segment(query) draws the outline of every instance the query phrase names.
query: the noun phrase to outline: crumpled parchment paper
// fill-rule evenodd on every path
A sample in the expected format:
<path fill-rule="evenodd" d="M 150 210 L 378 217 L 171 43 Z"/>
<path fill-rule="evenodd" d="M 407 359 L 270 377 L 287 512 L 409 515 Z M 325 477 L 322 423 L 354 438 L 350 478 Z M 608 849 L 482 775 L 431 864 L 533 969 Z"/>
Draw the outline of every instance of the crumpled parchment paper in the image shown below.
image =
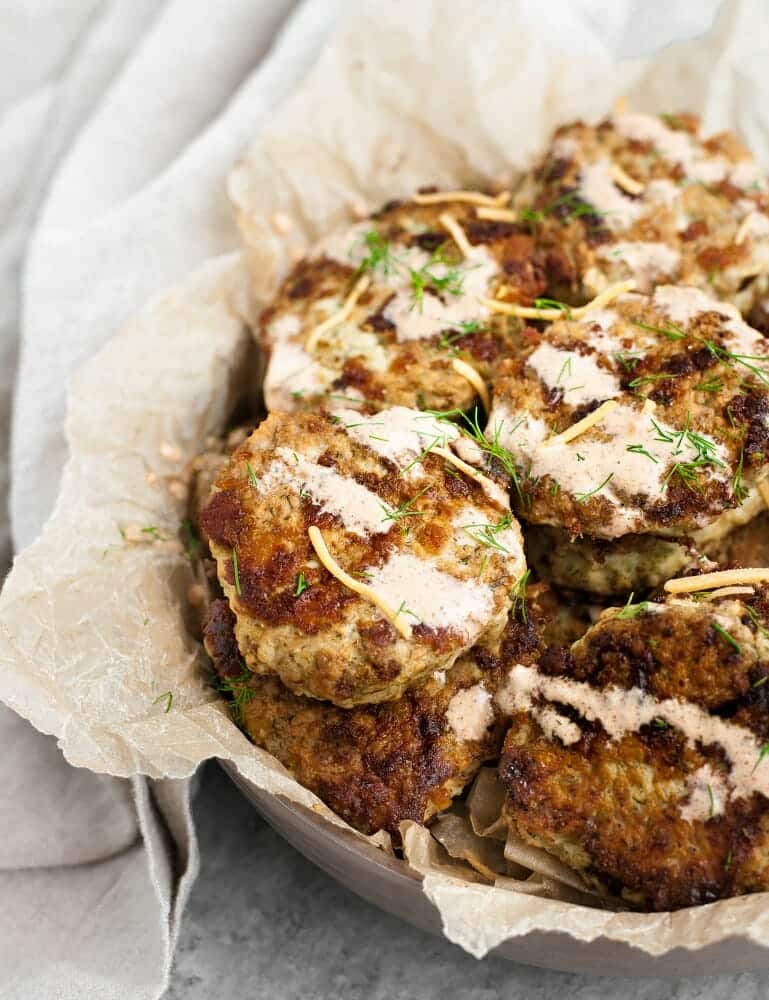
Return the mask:
<path fill-rule="evenodd" d="M 184 595 L 192 577 L 188 563 L 173 543 L 183 511 L 179 502 L 149 479 L 174 475 L 224 423 L 253 366 L 253 349 L 246 323 L 272 290 L 292 255 L 363 202 L 370 207 L 426 183 L 466 187 L 527 166 L 557 123 L 576 117 L 599 118 L 624 93 L 638 109 L 701 111 L 707 130 L 735 127 L 765 163 L 769 161 L 769 82 L 763 51 L 769 28 L 769 9 L 755 0 L 725 4 L 714 29 L 697 41 L 674 44 L 653 59 L 614 64 L 601 45 L 548 47 L 527 13 L 528 3 L 411 3 L 407 19 L 401 6 L 362 2 L 305 85 L 233 171 L 228 185 L 246 243 L 245 265 L 237 255 L 212 261 L 147 308 L 86 366 L 72 387 L 67 432 L 71 452 L 56 508 L 41 537 L 19 556 L 0 598 L 0 698 L 41 730 L 55 735 L 71 763 L 116 775 L 187 776 L 207 757 L 230 759 L 250 782 L 308 806 L 343 825 L 272 758 L 246 741 L 207 682 L 204 654 L 186 628 Z M 670 914 L 616 913 L 469 882 L 434 864 L 417 828 L 411 856 L 424 875 L 423 889 L 440 911 L 446 936 L 479 957 L 507 938 L 551 928 L 585 942 L 604 937 L 658 955 L 676 947 L 696 949 L 734 935 L 761 945 L 769 939 L 769 909 L 764 893 Z M 119 530 L 130 523 L 153 529 L 138 544 L 126 544 Z M 273 212 L 287 213 L 295 223 L 289 235 L 275 233 Z"/>

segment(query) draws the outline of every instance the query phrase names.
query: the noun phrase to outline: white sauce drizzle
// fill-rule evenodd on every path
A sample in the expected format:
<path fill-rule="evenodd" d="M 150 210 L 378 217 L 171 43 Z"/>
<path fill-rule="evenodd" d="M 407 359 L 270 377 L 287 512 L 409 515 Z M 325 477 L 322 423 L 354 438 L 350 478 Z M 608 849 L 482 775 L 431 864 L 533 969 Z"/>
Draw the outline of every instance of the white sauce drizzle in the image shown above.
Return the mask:
<path fill-rule="evenodd" d="M 709 155 L 695 139 L 686 131 L 670 129 L 659 117 L 636 112 L 614 115 L 613 121 L 618 132 L 625 137 L 639 141 L 652 143 L 657 152 L 664 158 L 672 162 L 680 164 L 689 179 L 706 183 L 715 183 L 725 178 L 730 171 L 730 163 L 725 157 Z"/>
<path fill-rule="evenodd" d="M 493 609 L 493 594 L 491 588 L 474 579 L 462 580 L 439 569 L 429 561 L 404 551 L 393 552 L 382 566 L 369 571 L 366 583 L 396 609 L 403 607 L 402 613 L 412 625 L 422 623 L 433 628 L 446 628 L 464 632 L 468 641 L 473 642 L 484 628 Z"/>
<path fill-rule="evenodd" d="M 488 316 L 488 310 L 476 300 L 488 294 L 490 282 L 499 272 L 499 265 L 485 246 L 473 246 L 471 255 L 455 266 L 434 261 L 431 255 L 417 247 L 393 247 L 394 261 L 387 274 L 380 268 L 372 276 L 375 286 L 391 289 L 395 294 L 383 311 L 383 317 L 395 324 L 398 343 L 429 338 L 446 329 L 456 327 L 464 321 L 483 320 Z M 344 231 L 332 234 L 315 247 L 314 256 L 324 256 L 351 267 L 358 267 L 369 253 L 363 236 L 375 226 L 370 221 L 358 224 Z M 409 269 L 420 272 L 424 267 L 439 279 L 451 272 L 461 281 L 461 294 L 455 295 L 445 291 L 440 298 L 425 288 L 421 304 L 415 304 Z"/>
<path fill-rule="evenodd" d="M 613 520 L 603 526 L 602 537 L 616 537 L 634 530 L 643 523 L 643 513 L 635 506 L 626 506 L 620 496 L 658 496 L 664 487 L 664 479 L 672 464 L 694 460 L 698 451 L 687 441 L 660 442 L 659 437 L 680 435 L 679 431 L 660 418 L 653 418 L 663 434 L 659 434 L 652 423 L 652 414 L 644 414 L 637 409 L 621 404 L 609 412 L 600 423 L 571 442 L 540 446 L 551 433 L 544 421 L 533 417 L 528 412 L 514 413 L 501 401 L 492 409 L 487 434 L 495 433 L 498 427 L 501 444 L 513 453 L 521 466 L 531 465 L 532 477 L 550 476 L 568 493 L 578 496 L 590 493 L 607 480 L 598 495 L 610 501 L 615 507 Z M 730 473 L 724 448 L 713 441 L 714 450 L 726 467 L 704 466 L 702 473 L 717 479 L 729 479 Z M 628 446 L 639 445 L 654 457 L 655 462 L 639 451 L 627 451 Z"/>
<path fill-rule="evenodd" d="M 686 286 L 659 286 L 654 293 L 653 300 L 674 323 L 685 326 L 703 312 L 716 312 L 723 317 L 726 347 L 734 353 L 746 356 L 765 357 L 769 358 L 766 339 L 744 321 L 738 309 L 730 303 L 718 301 L 699 289 Z"/>
<path fill-rule="evenodd" d="M 263 388 L 267 409 L 292 409 L 295 405 L 295 397 L 290 394 L 314 394 L 325 391 L 333 378 L 333 374 L 323 369 L 304 349 L 301 343 L 294 339 L 302 329 L 301 319 L 295 314 L 288 313 L 278 317 L 268 326 L 266 332 L 271 345 L 270 356 Z"/>
<path fill-rule="evenodd" d="M 415 480 L 424 478 L 424 471 L 421 463 L 415 461 L 429 445 L 445 447 L 460 436 L 456 426 L 415 410 L 400 406 L 395 406 L 378 412 L 372 416 L 365 416 L 352 409 L 338 408 L 331 411 L 341 422 L 339 426 L 352 438 L 392 462 L 402 470 L 407 478 Z"/>
<path fill-rule="evenodd" d="M 580 191 L 582 198 L 603 215 L 606 224 L 613 232 L 627 229 L 639 218 L 643 211 L 643 202 L 639 199 L 633 199 L 624 194 L 616 185 L 613 178 L 611 161 L 605 157 L 582 167 L 580 173 Z"/>
<path fill-rule="evenodd" d="M 537 698 L 568 705 L 580 713 L 587 720 L 600 722 L 610 739 L 616 740 L 660 718 L 679 731 L 691 745 L 720 745 L 731 764 L 730 797 L 739 799 L 758 791 L 769 798 L 769 761 L 758 764 L 761 744 L 750 730 L 710 714 L 696 704 L 675 699 L 658 699 L 636 687 L 628 689 L 613 687 L 600 690 L 584 682 L 540 674 L 536 668 L 518 664 L 511 669 L 506 685 L 497 695 L 497 703 L 505 714 L 531 710 Z"/>
<path fill-rule="evenodd" d="M 318 465 L 303 455 L 294 453 L 289 448 L 276 448 L 275 457 L 263 475 L 259 477 L 257 488 L 261 494 L 267 494 L 281 487 L 288 486 L 298 494 L 300 490 L 309 494 L 322 510 L 340 518 L 346 530 L 361 537 L 374 533 L 387 533 L 395 523 L 385 516 L 393 511 L 379 496 L 349 477 L 343 476 L 332 468 Z"/>
<path fill-rule="evenodd" d="M 565 717 L 549 705 L 542 708 L 532 709 L 532 713 L 546 736 L 551 740 L 557 738 L 565 745 L 571 745 L 579 740 L 582 734 L 579 725 Z"/>
<path fill-rule="evenodd" d="M 649 292 L 660 279 L 675 277 L 680 265 L 680 255 L 678 251 L 665 244 L 657 242 L 630 242 L 615 243 L 599 250 L 599 255 L 605 259 L 620 260 L 627 266 L 636 282 L 638 290 L 643 293 Z"/>
<path fill-rule="evenodd" d="M 593 400 L 603 400 L 617 396 L 621 390 L 619 381 L 615 374 L 598 365 L 594 356 L 580 354 L 575 351 L 558 349 L 546 342 L 539 345 L 527 360 L 527 365 L 535 371 L 542 382 L 548 390 L 562 389 L 564 403 L 576 407 Z"/>
<path fill-rule="evenodd" d="M 415 305 L 413 289 L 408 275 L 399 270 L 392 273 L 385 283 L 394 290 L 395 294 L 383 311 L 384 317 L 395 325 L 398 343 L 429 338 L 448 328 L 457 328 L 462 322 L 487 319 L 489 310 L 476 300 L 486 296 L 491 281 L 499 272 L 498 264 L 485 247 L 473 247 L 473 254 L 458 265 L 431 264 L 429 255 L 421 251 L 408 251 L 408 266 L 416 270 L 429 266 L 430 272 L 440 279 L 452 271 L 462 277 L 461 293 L 457 295 L 445 291 L 440 298 L 425 288 L 422 303 Z"/>
<path fill-rule="evenodd" d="M 729 797 L 729 788 L 722 774 L 712 770 L 709 764 L 705 764 L 688 776 L 686 781 L 687 801 L 680 808 L 681 817 L 688 822 L 704 822 L 712 817 L 723 814 Z"/>
<path fill-rule="evenodd" d="M 451 699 L 446 712 L 446 718 L 451 728 L 460 740 L 467 741 L 475 741 L 483 738 L 494 719 L 494 713 L 491 694 L 486 690 L 483 684 L 479 683 L 456 693 Z"/>

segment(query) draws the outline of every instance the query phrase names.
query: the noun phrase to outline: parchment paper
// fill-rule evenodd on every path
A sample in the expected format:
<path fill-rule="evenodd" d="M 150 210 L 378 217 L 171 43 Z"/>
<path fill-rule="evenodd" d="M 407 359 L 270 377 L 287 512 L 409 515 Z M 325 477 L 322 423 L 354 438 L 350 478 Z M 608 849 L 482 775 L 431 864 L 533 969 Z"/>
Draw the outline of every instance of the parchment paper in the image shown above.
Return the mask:
<path fill-rule="evenodd" d="M 191 580 L 189 565 L 172 543 L 183 510 L 167 491 L 147 481 L 147 473 L 172 476 L 222 425 L 254 362 L 245 322 L 274 287 L 290 256 L 330 224 L 345 218 L 361 199 L 371 206 L 423 183 L 467 186 L 525 166 L 542 146 L 554 124 L 578 116 L 599 118 L 623 92 L 641 109 L 699 109 L 708 128 L 736 127 L 765 161 L 769 160 L 769 76 L 763 72 L 769 10 L 756 1 L 728 5 L 714 30 L 701 41 L 674 46 L 653 60 L 614 65 L 595 39 L 581 50 L 548 48 L 528 17 L 526 3 L 455 2 L 450 5 L 424 0 L 412 5 L 362 3 L 308 82 L 233 172 L 229 189 L 246 239 L 252 301 L 239 257 L 217 258 L 148 308 L 87 365 L 72 387 L 67 432 L 71 453 L 55 510 L 40 539 L 21 554 L 0 598 L 0 698 L 43 731 L 54 734 L 71 763 L 116 775 L 187 776 L 208 756 L 229 759 L 253 783 L 307 805 L 343 825 L 268 755 L 251 745 L 233 724 L 205 679 L 204 655 L 185 627 L 184 595 Z M 608 912 L 470 882 L 435 868 L 424 850 L 424 890 L 441 912 L 446 936 L 479 957 L 505 939 L 536 929 L 555 929 L 587 942 L 600 936 L 634 945 L 654 956 L 675 947 L 695 948 L 736 934 L 762 945 L 769 929 L 766 893 L 661 916 Z M 144 542 L 126 545 L 119 530 L 131 523 L 153 528 Z M 276 209 L 289 214 L 296 224 L 289 236 L 275 234 L 271 218 Z"/>

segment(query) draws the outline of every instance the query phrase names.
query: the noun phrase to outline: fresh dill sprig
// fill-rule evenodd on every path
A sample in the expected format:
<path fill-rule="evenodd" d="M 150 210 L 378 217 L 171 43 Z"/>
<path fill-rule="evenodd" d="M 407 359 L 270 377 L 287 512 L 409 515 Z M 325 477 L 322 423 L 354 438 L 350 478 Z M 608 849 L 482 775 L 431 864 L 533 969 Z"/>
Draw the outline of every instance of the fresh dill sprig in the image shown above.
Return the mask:
<path fill-rule="evenodd" d="M 759 622 L 758 614 L 754 608 L 750 606 L 746 606 L 746 611 L 751 622 L 759 633 L 766 638 L 769 638 L 769 631 Z"/>
<path fill-rule="evenodd" d="M 232 547 L 232 560 L 234 583 L 237 595 L 241 597 L 241 588 L 239 570 L 238 555 L 236 547 Z"/>
<path fill-rule="evenodd" d="M 390 510 L 383 504 L 379 504 L 385 512 L 385 516 L 382 519 L 383 522 L 389 520 L 399 523 L 405 519 L 412 517 L 426 516 L 427 512 L 413 509 L 413 505 L 430 489 L 426 487 L 410 499 L 405 501 L 396 509 Z M 401 525 L 402 529 L 405 526 Z"/>
<path fill-rule="evenodd" d="M 663 372 L 663 373 L 652 374 L 636 377 L 627 384 L 629 388 L 637 388 L 647 384 L 659 381 L 672 379 L 680 377 L 678 374 L 668 373 Z"/>
<path fill-rule="evenodd" d="M 498 551 L 509 554 L 510 550 L 498 540 L 497 535 L 512 526 L 512 515 L 508 512 L 495 524 L 483 523 L 461 525 L 462 530 L 474 540 Z"/>
<path fill-rule="evenodd" d="M 520 499 L 524 500 L 514 456 L 509 450 L 502 445 L 500 440 L 504 424 L 499 421 L 495 426 L 493 436 L 490 440 L 481 428 L 479 421 L 479 412 L 476 407 L 471 415 L 462 414 L 464 425 L 463 432 L 472 440 L 492 459 L 496 460 L 510 477 Z M 517 423 L 513 430 L 519 425 Z"/>
<path fill-rule="evenodd" d="M 717 634 L 718 634 L 734 648 L 738 654 L 742 654 L 742 648 L 735 638 L 725 629 L 719 624 L 713 621 L 712 627 Z"/>
<path fill-rule="evenodd" d="M 242 725 L 242 710 L 255 696 L 256 692 L 249 686 L 248 682 L 253 676 L 252 672 L 242 663 L 242 673 L 235 677 L 215 677 L 212 684 L 218 692 L 231 695 L 231 710 L 237 725 Z"/>
<path fill-rule="evenodd" d="M 249 484 L 254 488 L 258 487 L 258 479 L 250 462 L 246 459 L 245 463 L 247 471 L 247 475 Z"/>
<path fill-rule="evenodd" d="M 615 617 L 618 620 L 625 620 L 632 619 L 646 612 L 649 607 L 649 601 L 643 601 L 636 604 L 633 603 L 634 593 L 631 592 L 624 607 L 619 611 Z"/>
<path fill-rule="evenodd" d="M 307 581 L 304 573 L 300 572 L 297 577 L 296 587 L 294 592 L 294 596 L 299 597 L 305 590 L 309 589 L 310 585 Z"/>
<path fill-rule="evenodd" d="M 659 334 L 670 340 L 678 340 L 685 339 L 687 335 L 686 332 L 675 326 L 661 327 L 643 322 L 640 318 L 634 317 L 629 321 L 634 325 L 645 330 Z"/>
<path fill-rule="evenodd" d="M 641 443 L 626 446 L 626 451 L 634 453 L 640 454 L 652 461 L 653 463 L 658 464 L 658 459 L 653 456 Z"/>
<path fill-rule="evenodd" d="M 518 617 L 525 623 L 527 623 L 526 592 L 531 574 L 531 570 L 527 569 L 516 584 L 510 594 L 512 600 L 511 613 L 512 617 Z"/>
<path fill-rule="evenodd" d="M 715 393 L 719 392 L 724 388 L 724 384 L 723 380 L 717 377 L 713 377 L 694 386 L 693 389 L 696 391 L 711 392 Z"/>
<path fill-rule="evenodd" d="M 567 320 L 571 320 L 572 316 L 571 307 L 567 304 L 551 298 L 541 297 L 535 299 L 534 308 L 539 309 L 556 309 L 562 312 Z"/>
<path fill-rule="evenodd" d="M 400 605 L 396 611 L 394 616 L 396 618 L 402 614 L 408 615 L 414 618 L 415 620 L 420 621 L 419 616 L 414 612 L 407 608 L 405 600 L 403 600 Z"/>
<path fill-rule="evenodd" d="M 362 239 L 368 253 L 359 264 L 359 272 L 374 272 L 380 268 L 385 276 L 389 274 L 394 266 L 394 262 L 390 243 L 377 231 L 372 229 L 363 234 Z M 354 246 L 349 253 L 353 254 Z"/>
<path fill-rule="evenodd" d="M 761 763 L 765 757 L 769 755 L 769 743 L 765 743 L 761 746 L 758 757 L 754 766 L 751 773 L 755 772 L 755 771 Z"/>
<path fill-rule="evenodd" d="M 632 372 L 638 363 L 642 360 L 643 354 L 639 353 L 621 351 L 614 354 L 614 357 L 627 372 Z"/>
<path fill-rule="evenodd" d="M 173 701 L 173 692 L 170 690 L 159 695 L 152 703 L 154 706 L 160 702 L 165 700 L 166 704 L 163 713 L 168 714 L 171 709 Z"/>
<path fill-rule="evenodd" d="M 583 493 L 575 494 L 575 500 L 579 503 L 583 503 L 601 491 L 610 481 L 614 477 L 614 472 L 608 474 L 604 480 L 597 486 L 591 490 Z"/>

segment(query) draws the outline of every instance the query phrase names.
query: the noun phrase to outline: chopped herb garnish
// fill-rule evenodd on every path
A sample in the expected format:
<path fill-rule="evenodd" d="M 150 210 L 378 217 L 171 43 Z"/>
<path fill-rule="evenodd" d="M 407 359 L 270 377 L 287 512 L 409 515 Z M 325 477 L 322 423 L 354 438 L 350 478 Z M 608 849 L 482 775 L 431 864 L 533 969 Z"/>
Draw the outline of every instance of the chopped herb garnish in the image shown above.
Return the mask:
<path fill-rule="evenodd" d="M 564 375 L 572 375 L 572 359 L 571 354 L 564 362 L 559 373 L 555 384 L 558 385 Z"/>
<path fill-rule="evenodd" d="M 621 366 L 628 372 L 632 372 L 637 364 L 643 359 L 643 353 L 625 352 L 619 351 L 614 356 Z"/>
<path fill-rule="evenodd" d="M 404 599 L 396 611 L 394 617 L 398 617 L 402 614 L 408 615 L 419 621 L 419 616 L 415 613 L 407 608 L 405 600 Z"/>
<path fill-rule="evenodd" d="M 580 493 L 575 495 L 575 500 L 580 503 L 584 502 L 601 491 L 610 481 L 613 477 L 614 473 L 610 473 L 598 486 L 588 492 Z"/>
<path fill-rule="evenodd" d="M 735 638 L 725 629 L 720 624 L 713 622 L 712 629 L 723 638 L 736 650 L 738 654 L 742 654 L 742 648 Z"/>
<path fill-rule="evenodd" d="M 163 537 L 161 533 L 159 528 L 155 526 L 149 526 L 141 528 L 142 534 L 147 534 L 158 540 L 162 540 Z"/>
<path fill-rule="evenodd" d="M 184 534 L 186 545 L 186 556 L 191 563 L 196 559 L 200 548 L 201 541 L 192 523 L 189 518 L 185 518 L 182 522 L 182 529 Z"/>
<path fill-rule="evenodd" d="M 258 487 L 258 480 L 256 475 L 249 461 L 246 460 L 245 464 L 247 469 L 248 480 L 250 485 L 255 488 Z"/>
<path fill-rule="evenodd" d="M 504 424 L 500 421 L 495 426 L 492 439 L 490 441 L 481 428 L 479 422 L 479 412 L 477 408 L 473 412 L 472 417 L 462 414 L 465 425 L 461 430 L 469 437 L 491 458 L 497 460 L 510 477 L 519 497 L 523 499 L 517 470 L 513 454 L 501 444 L 500 438 Z M 511 432 L 515 430 L 519 424 L 515 424 Z"/>
<path fill-rule="evenodd" d="M 423 511 L 414 510 L 413 505 L 428 491 L 429 487 L 426 487 L 410 499 L 405 501 L 397 508 L 393 510 L 389 510 L 384 504 L 380 504 L 386 515 L 382 519 L 382 521 L 392 520 L 399 523 L 404 519 L 411 517 L 426 516 L 427 512 Z"/>
<path fill-rule="evenodd" d="M 527 623 L 526 597 L 526 592 L 531 574 L 531 570 L 526 570 L 511 592 L 512 604 L 511 611 L 512 617 L 519 617 L 525 623 Z"/>
<path fill-rule="evenodd" d="M 686 338 L 686 332 L 675 326 L 661 327 L 645 323 L 637 317 L 631 319 L 631 323 L 645 330 L 659 334 L 671 340 L 680 340 Z"/>
<path fill-rule="evenodd" d="M 239 569 L 237 549 L 233 546 L 232 551 L 232 561 L 234 582 L 237 595 L 241 597 L 241 589 L 239 573 Z"/>
<path fill-rule="evenodd" d="M 758 757 L 754 766 L 751 773 L 755 772 L 758 767 L 766 756 L 769 755 L 769 743 L 765 743 L 761 746 Z"/>
<path fill-rule="evenodd" d="M 572 318 L 571 307 L 561 301 L 549 298 L 542 297 L 535 299 L 534 308 L 539 309 L 554 309 L 559 310 L 564 313 L 565 317 L 570 320 Z"/>
<path fill-rule="evenodd" d="M 388 276 L 393 266 L 393 260 L 390 243 L 376 230 L 371 230 L 363 234 L 362 238 L 367 250 L 367 254 L 359 265 L 359 272 L 373 272 L 381 268 L 383 274 Z M 354 247 L 350 252 L 352 256 Z"/>
<path fill-rule="evenodd" d="M 714 377 L 699 383 L 692 388 L 697 391 L 711 392 L 715 393 L 720 392 L 724 387 L 724 383 L 720 378 Z"/>
<path fill-rule="evenodd" d="M 658 460 L 641 444 L 634 444 L 625 447 L 628 452 L 640 454 L 652 461 L 653 463 L 658 464 Z"/>
<path fill-rule="evenodd" d="M 462 530 L 466 532 L 473 540 L 502 552 L 508 554 L 510 550 L 500 542 L 496 536 L 501 532 L 511 527 L 512 523 L 512 515 L 507 513 L 495 524 L 474 524 L 462 525 Z"/>
<path fill-rule="evenodd" d="M 153 701 L 153 705 L 157 704 L 165 699 L 166 704 L 163 712 L 167 715 L 171 708 L 173 700 L 173 694 L 170 690 L 161 694 Z"/>
<path fill-rule="evenodd" d="M 310 587 L 303 572 L 300 572 L 297 577 L 296 587 L 295 590 L 294 595 L 298 597 L 306 590 Z"/>
<path fill-rule="evenodd" d="M 615 616 L 617 620 L 623 620 L 632 619 L 644 613 L 648 610 L 649 605 L 649 601 L 643 601 L 633 605 L 634 592 L 631 592 L 624 607 Z"/>
<path fill-rule="evenodd" d="M 661 729 L 668 729 L 668 723 L 664 719 L 660 718 L 653 718 L 652 723 L 656 728 Z"/>
<path fill-rule="evenodd" d="M 769 631 L 760 622 L 756 610 L 752 607 L 746 605 L 746 611 L 751 622 L 758 632 L 766 638 L 769 638 Z"/>
<path fill-rule="evenodd" d="M 232 698 L 232 713 L 237 725 L 242 725 L 242 710 L 254 697 L 256 692 L 249 685 L 249 681 L 253 675 L 251 671 L 243 664 L 242 672 L 239 676 L 216 678 L 213 683 L 215 688 L 221 693 L 231 694 Z"/>
<path fill-rule="evenodd" d="M 672 379 L 680 376 L 676 374 L 666 373 L 653 374 L 636 377 L 628 383 L 628 388 L 637 388 L 646 384 L 658 381 Z"/>

